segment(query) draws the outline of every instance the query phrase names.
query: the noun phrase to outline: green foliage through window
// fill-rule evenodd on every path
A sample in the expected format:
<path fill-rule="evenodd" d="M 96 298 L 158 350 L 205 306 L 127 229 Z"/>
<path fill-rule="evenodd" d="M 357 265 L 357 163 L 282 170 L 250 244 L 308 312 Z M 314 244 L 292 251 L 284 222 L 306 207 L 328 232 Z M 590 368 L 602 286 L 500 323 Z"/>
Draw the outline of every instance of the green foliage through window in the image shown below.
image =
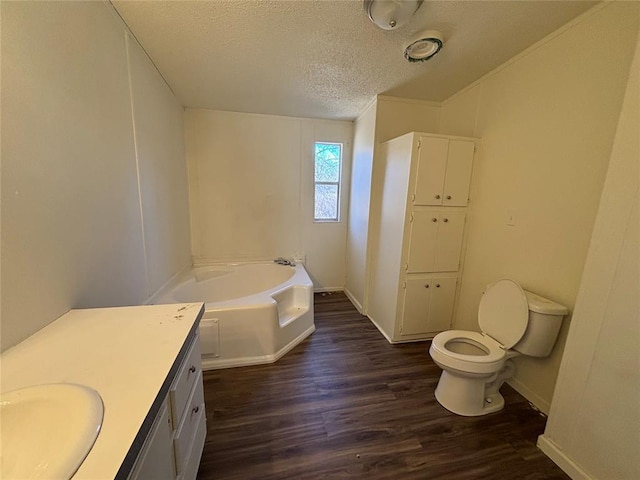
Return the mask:
<path fill-rule="evenodd" d="M 335 143 L 315 142 L 314 161 L 314 220 L 319 221 L 339 221 L 339 203 L 342 153 L 342 144 Z"/>

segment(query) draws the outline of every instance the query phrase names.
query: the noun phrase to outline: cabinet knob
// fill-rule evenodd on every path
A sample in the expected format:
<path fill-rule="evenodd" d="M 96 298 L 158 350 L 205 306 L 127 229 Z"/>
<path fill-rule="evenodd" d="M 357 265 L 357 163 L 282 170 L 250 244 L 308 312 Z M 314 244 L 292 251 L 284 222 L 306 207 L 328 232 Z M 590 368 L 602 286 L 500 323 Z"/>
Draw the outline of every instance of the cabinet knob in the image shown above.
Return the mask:
<path fill-rule="evenodd" d="M 451 195 L 447 195 L 446 198 L 447 199 L 449 200 L 453 197 Z"/>
<path fill-rule="evenodd" d="M 197 406 L 192 409 L 192 413 L 195 414 L 199 412 L 199 405 Z"/>
<path fill-rule="evenodd" d="M 193 365 L 189 368 L 189 372 L 194 373 L 195 373 L 196 369 L 197 368 Z"/>
<path fill-rule="evenodd" d="M 435 199 L 439 199 L 442 197 L 438 194 L 436 194 L 435 197 Z"/>
<path fill-rule="evenodd" d="M 448 222 L 448 218 L 444 218 L 443 221 L 443 222 L 447 223 Z"/>
<path fill-rule="evenodd" d="M 437 218 L 435 217 L 433 217 L 432 220 L 432 222 L 437 222 Z"/>
<path fill-rule="evenodd" d="M 425 284 L 425 288 L 429 288 L 431 286 L 429 284 Z"/>
<path fill-rule="evenodd" d="M 436 288 L 440 288 L 440 284 L 436 284 Z"/>

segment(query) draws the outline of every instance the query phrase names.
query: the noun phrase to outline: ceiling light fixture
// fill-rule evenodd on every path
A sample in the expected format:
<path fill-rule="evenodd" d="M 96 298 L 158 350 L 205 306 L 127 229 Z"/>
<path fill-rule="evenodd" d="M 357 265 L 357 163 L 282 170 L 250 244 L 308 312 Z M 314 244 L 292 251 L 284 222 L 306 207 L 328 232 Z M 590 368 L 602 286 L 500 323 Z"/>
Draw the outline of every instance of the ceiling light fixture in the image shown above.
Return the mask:
<path fill-rule="evenodd" d="M 431 31 L 426 31 L 417 36 L 412 42 L 407 45 L 404 51 L 404 57 L 410 62 L 417 62 L 429 60 L 434 56 L 441 51 L 444 41 L 442 34 L 438 31 L 430 30 Z"/>
<path fill-rule="evenodd" d="M 386 30 L 394 30 L 405 24 L 412 16 L 422 4 L 423 0 L 364 0 L 364 8 L 370 20 L 380 28 Z"/>

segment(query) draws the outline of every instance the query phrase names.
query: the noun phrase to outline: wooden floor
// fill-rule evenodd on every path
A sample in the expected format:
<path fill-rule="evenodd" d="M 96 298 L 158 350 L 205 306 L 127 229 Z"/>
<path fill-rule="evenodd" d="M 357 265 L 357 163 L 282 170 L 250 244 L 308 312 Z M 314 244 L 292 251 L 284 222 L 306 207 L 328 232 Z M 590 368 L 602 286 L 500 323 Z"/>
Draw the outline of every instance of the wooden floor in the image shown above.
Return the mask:
<path fill-rule="evenodd" d="M 326 478 L 381 479 L 565 479 L 569 478 L 535 447 L 536 438 L 544 430 L 545 418 L 531 408 L 526 400 L 506 385 L 501 389 L 507 402 L 504 411 L 481 417 L 461 417 L 450 413 L 435 402 L 434 391 L 441 371 L 428 356 L 428 343 L 390 345 L 369 321 L 358 313 L 342 293 L 316 295 L 316 332 L 275 364 L 204 372 L 208 431 L 198 479 L 322 479 Z"/>

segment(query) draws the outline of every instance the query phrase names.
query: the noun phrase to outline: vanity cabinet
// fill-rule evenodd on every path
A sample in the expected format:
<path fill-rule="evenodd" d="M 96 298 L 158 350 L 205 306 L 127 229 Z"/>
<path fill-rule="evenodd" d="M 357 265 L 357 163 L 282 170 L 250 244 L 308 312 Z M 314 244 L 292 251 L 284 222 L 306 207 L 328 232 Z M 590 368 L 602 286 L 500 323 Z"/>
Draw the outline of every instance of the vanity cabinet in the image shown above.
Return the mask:
<path fill-rule="evenodd" d="M 454 313 L 464 257 L 465 226 L 469 212 L 467 207 L 470 200 L 470 184 L 477 139 L 422 133 L 410 133 L 380 144 L 380 166 L 384 171 L 384 180 L 372 206 L 370 268 L 368 291 L 368 315 L 390 342 L 425 340 L 444 330 L 450 329 Z"/>
<path fill-rule="evenodd" d="M 188 352 L 180 366 L 148 436 L 137 459 L 129 479 L 150 480 L 178 479 L 195 480 L 206 436 L 206 422 L 203 383 L 200 359 L 200 346 L 197 334 L 188 348 Z"/>

